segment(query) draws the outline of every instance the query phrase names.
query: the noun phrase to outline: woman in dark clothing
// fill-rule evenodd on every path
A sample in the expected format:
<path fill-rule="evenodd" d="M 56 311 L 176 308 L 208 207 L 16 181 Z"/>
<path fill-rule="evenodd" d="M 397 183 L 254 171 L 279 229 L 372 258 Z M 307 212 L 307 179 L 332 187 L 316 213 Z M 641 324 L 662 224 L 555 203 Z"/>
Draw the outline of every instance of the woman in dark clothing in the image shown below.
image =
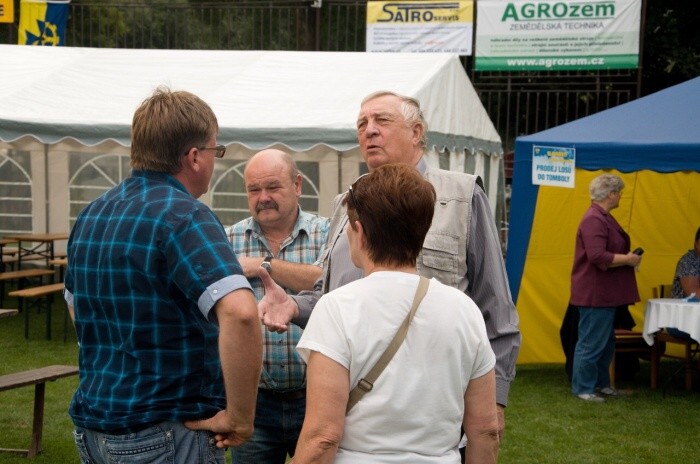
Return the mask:
<path fill-rule="evenodd" d="M 610 213 L 611 209 L 618 208 L 624 183 L 620 177 L 610 174 L 604 174 L 592 180 L 589 187 L 592 203 L 582 219 L 577 232 L 575 253 L 571 279 L 571 304 L 579 308 L 578 339 L 574 355 L 572 386 L 573 394 L 586 401 L 603 402 L 603 397 L 595 393 L 607 396 L 614 396 L 619 393 L 610 386 L 609 366 L 614 352 L 614 323 L 616 307 L 635 303 L 639 298 L 634 269 L 641 261 L 641 256 L 630 251 L 630 238 Z"/>

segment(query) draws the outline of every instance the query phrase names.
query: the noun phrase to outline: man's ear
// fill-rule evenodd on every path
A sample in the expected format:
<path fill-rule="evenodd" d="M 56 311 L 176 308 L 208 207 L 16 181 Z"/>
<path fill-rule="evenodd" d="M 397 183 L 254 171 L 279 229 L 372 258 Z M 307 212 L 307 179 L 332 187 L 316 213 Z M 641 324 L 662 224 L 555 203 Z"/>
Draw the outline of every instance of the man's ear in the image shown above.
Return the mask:
<path fill-rule="evenodd" d="M 425 129 L 423 125 L 417 122 L 413 125 L 412 131 L 413 130 L 412 136 L 413 134 L 413 136 L 412 140 L 415 145 L 419 145 L 420 144 L 424 134 L 423 134 Z"/>
<path fill-rule="evenodd" d="M 200 152 L 196 147 L 192 147 L 183 157 L 182 161 L 182 165 L 183 169 L 188 169 L 194 171 L 199 171 L 199 160 Z"/>
<path fill-rule="evenodd" d="M 302 193 L 302 189 L 303 179 L 301 175 L 302 174 L 297 174 L 296 178 L 294 183 L 295 193 L 298 199 L 300 197 Z"/>

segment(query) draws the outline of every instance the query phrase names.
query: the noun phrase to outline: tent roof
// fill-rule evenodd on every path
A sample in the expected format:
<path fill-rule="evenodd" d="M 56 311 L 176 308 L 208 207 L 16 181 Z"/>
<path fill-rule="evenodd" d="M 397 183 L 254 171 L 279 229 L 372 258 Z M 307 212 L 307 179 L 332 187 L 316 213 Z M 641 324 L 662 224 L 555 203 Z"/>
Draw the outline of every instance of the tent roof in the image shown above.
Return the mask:
<path fill-rule="evenodd" d="M 376 54 L 360 53 L 104 49 L 0 45 L 2 67 L 0 74 L 0 140 L 9 142 L 28 135 L 49 144 L 69 137 L 89 146 L 111 139 L 127 147 L 130 142 L 130 126 L 135 108 L 159 85 L 164 84 L 175 90 L 188 90 L 198 95 L 212 106 L 220 125 L 219 142 L 226 144 L 238 143 L 255 150 L 279 143 L 301 152 L 322 143 L 341 152 L 357 147 L 355 123 L 361 99 L 369 93 L 379 90 L 390 90 L 417 98 L 421 102 L 429 127 L 429 142 L 440 149 L 481 151 L 499 156 L 502 152 L 500 138 L 455 54 Z"/>
<path fill-rule="evenodd" d="M 700 118 L 697 113 L 700 106 L 700 77 L 630 102 L 535 134 L 517 138 L 516 143 L 516 158 L 531 157 L 533 152 L 528 148 L 531 144 L 570 147 L 576 148 L 576 166 L 588 170 L 615 168 L 624 173 L 645 169 L 661 172 L 688 170 L 700 171 Z"/>

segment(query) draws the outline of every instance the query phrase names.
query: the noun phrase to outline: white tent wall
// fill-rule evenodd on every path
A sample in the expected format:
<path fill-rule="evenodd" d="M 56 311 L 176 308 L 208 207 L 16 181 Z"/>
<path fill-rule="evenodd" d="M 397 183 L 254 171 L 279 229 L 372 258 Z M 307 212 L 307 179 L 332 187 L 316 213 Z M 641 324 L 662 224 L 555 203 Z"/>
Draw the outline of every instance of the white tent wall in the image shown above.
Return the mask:
<path fill-rule="evenodd" d="M 3 171 L 2 165 L 19 156 L 29 156 L 30 164 L 26 179 L 20 182 L 0 178 L 0 184 L 29 186 L 30 195 L 24 200 L 30 203 L 31 227 L 13 227 L 12 217 L 1 217 L 0 234 L 22 232 L 69 231 L 79 211 L 92 199 L 103 193 L 128 175 L 129 148 L 110 140 L 91 147 L 85 146 L 70 138 L 51 145 L 44 144 L 29 136 L 10 143 L 0 142 L 0 176 Z M 359 149 L 342 152 L 335 151 L 325 146 L 316 146 L 306 152 L 290 152 L 300 166 L 305 179 L 302 195 L 302 205 L 312 205 L 304 209 L 329 217 L 333 198 L 347 188 L 365 168 Z M 200 200 L 212 207 L 226 227 L 236 219 L 248 215 L 245 204 L 245 193 L 242 186 L 243 165 L 257 150 L 234 144 L 227 147 L 226 158 L 218 160 L 209 190 Z M 501 164 L 500 158 L 478 153 L 473 156 L 469 154 L 438 154 L 434 149 L 427 153 L 428 164 L 440 168 L 440 155 L 448 158 L 451 170 L 466 172 L 465 167 L 473 164 L 476 173 L 484 177 L 492 207 L 495 211 L 498 195 L 498 169 Z M 64 252 L 65 242 L 56 242 L 56 252 Z M 318 166 L 305 173 L 304 162 Z M 491 165 L 490 175 L 485 177 L 485 165 Z M 238 179 L 238 184 L 233 185 L 229 178 Z M 274 145 L 281 149 L 290 150 L 282 145 Z M 237 195 L 238 201 L 232 200 Z"/>
<path fill-rule="evenodd" d="M 362 98 L 376 90 L 389 90 L 418 99 L 428 124 L 428 162 L 434 167 L 482 175 L 493 212 L 502 209 L 504 184 L 501 141 L 456 55 L 445 54 L 222 51 L 101 49 L 0 45 L 3 66 L 0 75 L 0 200 L 0 233 L 68 231 L 79 211 L 90 201 L 128 175 L 130 127 L 134 109 L 160 85 L 195 93 L 211 105 L 219 121 L 218 142 L 227 145 L 227 155 L 217 163 L 210 190 L 202 199 L 219 215 L 224 225 L 247 212 L 241 178 L 244 161 L 261 148 L 277 147 L 292 153 L 305 177 L 302 204 L 305 209 L 329 216 L 332 197 L 346 189 L 364 168 L 356 136 L 355 122 Z"/>

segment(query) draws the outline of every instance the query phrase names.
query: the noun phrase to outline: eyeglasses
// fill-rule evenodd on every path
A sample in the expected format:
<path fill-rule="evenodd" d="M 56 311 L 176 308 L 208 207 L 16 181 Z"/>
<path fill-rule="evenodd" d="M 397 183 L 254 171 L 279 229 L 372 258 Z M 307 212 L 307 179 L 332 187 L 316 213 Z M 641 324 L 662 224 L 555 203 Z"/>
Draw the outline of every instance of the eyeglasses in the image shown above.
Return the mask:
<path fill-rule="evenodd" d="M 353 184 L 349 187 L 348 191 L 351 198 L 356 211 L 359 217 L 359 207 L 360 207 L 359 203 L 356 198 L 353 190 L 361 179 L 369 174 L 370 173 L 366 173 L 361 175 L 353 182 Z"/>
<path fill-rule="evenodd" d="M 227 148 L 223 145 L 219 144 L 214 147 L 196 147 L 200 150 L 215 150 L 215 157 L 218 158 L 223 158 L 225 154 Z"/>

